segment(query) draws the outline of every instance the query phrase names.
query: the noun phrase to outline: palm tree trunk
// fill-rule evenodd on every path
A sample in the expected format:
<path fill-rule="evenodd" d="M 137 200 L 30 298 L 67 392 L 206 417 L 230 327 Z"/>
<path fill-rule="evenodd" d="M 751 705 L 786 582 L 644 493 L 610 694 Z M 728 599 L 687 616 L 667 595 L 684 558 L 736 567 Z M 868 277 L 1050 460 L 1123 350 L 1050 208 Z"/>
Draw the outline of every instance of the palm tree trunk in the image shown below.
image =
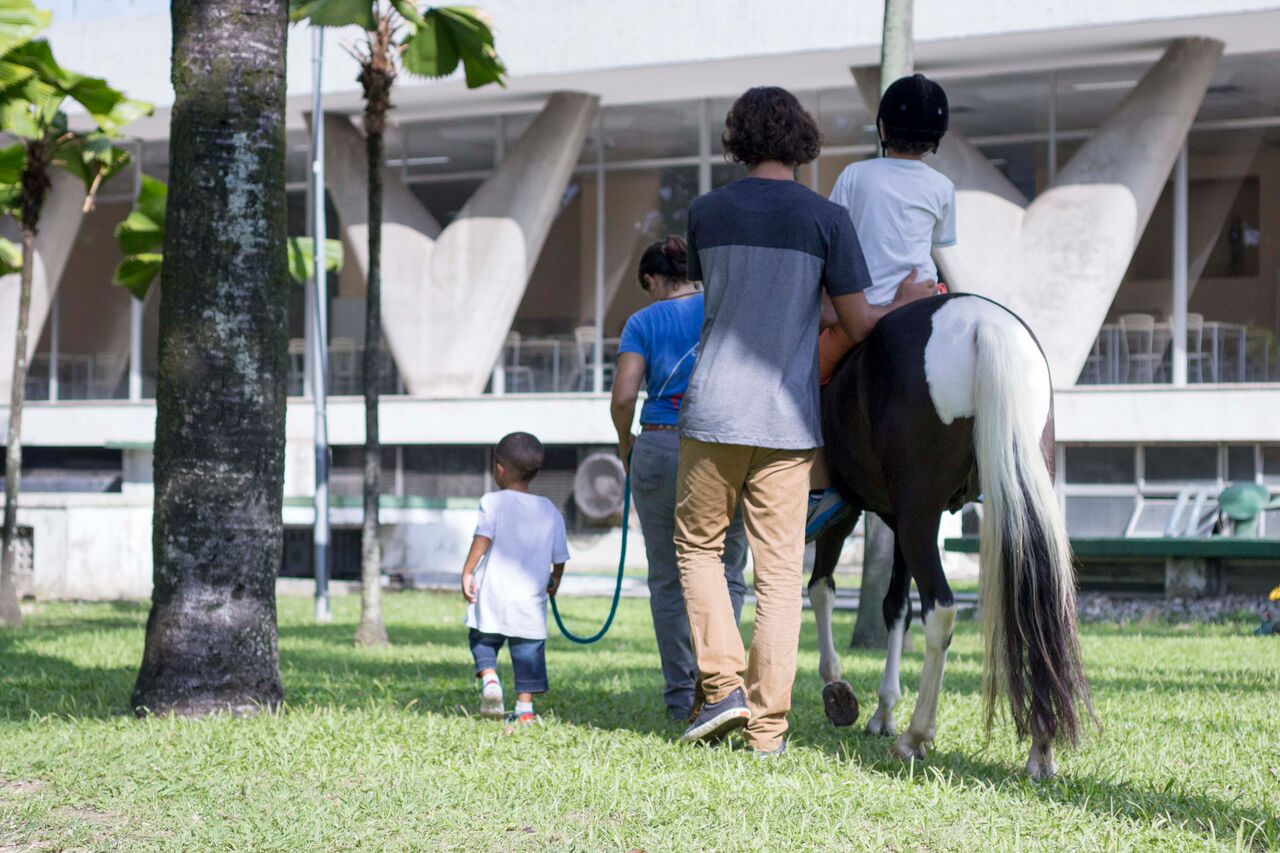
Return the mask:
<path fill-rule="evenodd" d="M 25 384 L 28 370 L 27 359 L 27 340 L 31 297 L 33 285 L 35 228 L 24 224 L 21 235 L 23 250 L 15 344 L 15 349 L 6 444 L 5 471 L 5 500 L 3 520 L 3 551 L 0 560 L 0 626 L 18 628 L 22 622 L 16 579 L 18 493 L 20 484 L 22 451 L 21 444 L 21 427 L 25 396 Z"/>
<path fill-rule="evenodd" d="M 869 512 L 864 515 L 864 555 L 857 616 L 850 644 L 851 648 L 883 649 L 887 647 L 888 634 L 883 615 L 883 603 L 888 591 L 894 555 L 894 533 L 879 516 Z"/>
<path fill-rule="evenodd" d="M 216 711 L 248 713 L 275 708 L 283 699 L 278 663 L 275 582 L 281 558 L 287 364 L 287 301 L 285 159 L 285 60 L 287 0 L 176 0 L 172 3 L 174 100 L 170 141 L 171 178 L 167 214 L 159 336 L 153 537 L 154 587 L 144 655 L 132 697 L 135 712 L 198 715 Z"/>
<path fill-rule="evenodd" d="M 380 312 L 380 259 L 381 249 L 383 144 L 386 114 L 390 106 L 391 77 L 371 65 L 362 74 L 366 97 L 365 125 L 368 180 L 368 262 L 365 341 L 362 376 L 365 407 L 365 435 L 363 481 L 363 510 L 361 564 L 361 621 L 354 638 L 356 643 L 363 646 L 386 645 L 388 638 L 381 612 L 381 550 L 378 538 L 381 461 L 378 410 L 382 332 Z"/>
<path fill-rule="evenodd" d="M 892 571 L 894 548 L 894 534 L 879 517 L 869 513 L 865 517 L 864 555 L 859 608 L 851 643 L 853 648 L 886 648 L 889 633 L 884 623 L 882 603 L 887 592 Z M 913 0 L 885 0 L 882 39 L 880 78 L 881 94 L 896 79 L 913 72 Z"/>

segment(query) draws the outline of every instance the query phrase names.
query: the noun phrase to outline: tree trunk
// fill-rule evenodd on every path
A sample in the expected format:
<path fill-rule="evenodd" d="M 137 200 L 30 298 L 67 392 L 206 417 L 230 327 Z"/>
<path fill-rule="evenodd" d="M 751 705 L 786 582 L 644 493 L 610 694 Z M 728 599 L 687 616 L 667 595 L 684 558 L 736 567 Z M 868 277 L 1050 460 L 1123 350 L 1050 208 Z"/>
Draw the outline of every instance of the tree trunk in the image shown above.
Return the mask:
<path fill-rule="evenodd" d="M 885 11 L 883 23 L 880 80 L 880 89 L 881 95 L 896 79 L 913 74 L 914 68 L 913 15 L 914 0 L 885 0 Z"/>
<path fill-rule="evenodd" d="M 894 534 L 879 516 L 869 512 L 864 515 L 864 554 L 858 611 L 850 644 L 851 648 L 862 648 L 887 649 L 888 633 L 883 616 L 883 605 L 891 577 L 894 549 Z"/>
<path fill-rule="evenodd" d="M 888 588 L 892 567 L 894 549 L 892 532 L 878 517 L 868 513 L 865 522 L 864 553 L 859 609 L 851 643 L 853 647 L 886 648 L 888 633 L 883 619 L 882 603 Z M 879 89 L 882 94 L 894 80 L 913 73 L 913 0 L 885 0 Z"/>
<path fill-rule="evenodd" d="M 15 349 L 6 444 L 5 471 L 5 499 L 3 521 L 2 555 L 0 559 L 0 627 L 20 628 L 22 621 L 17 586 L 17 515 L 22 453 L 21 442 L 21 427 L 25 398 L 25 383 L 28 370 L 27 359 L 27 339 L 34 270 L 34 247 L 36 232 L 33 226 L 24 225 L 21 236 L 23 250 L 18 311 L 16 322 Z"/>
<path fill-rule="evenodd" d="M 389 107 L 390 76 L 370 66 L 362 75 L 366 96 L 365 128 L 368 180 L 368 262 L 365 343 L 362 374 L 365 408 L 365 436 L 363 482 L 363 511 L 361 561 L 361 621 L 354 638 L 357 645 L 368 646 L 386 645 L 388 640 L 381 609 L 381 550 L 378 538 L 381 461 L 378 410 L 382 333 L 380 313 L 380 262 L 381 246 L 383 145 L 386 113 Z"/>
<path fill-rule="evenodd" d="M 144 655 L 132 697 L 135 712 L 198 715 L 218 711 L 246 713 L 275 708 L 283 699 L 278 663 L 275 582 L 281 558 L 287 364 L 287 298 L 285 160 L 285 61 L 287 0 L 173 0 L 172 78 L 175 92 L 170 139 L 171 168 L 160 313 L 153 538 L 154 584 Z"/>

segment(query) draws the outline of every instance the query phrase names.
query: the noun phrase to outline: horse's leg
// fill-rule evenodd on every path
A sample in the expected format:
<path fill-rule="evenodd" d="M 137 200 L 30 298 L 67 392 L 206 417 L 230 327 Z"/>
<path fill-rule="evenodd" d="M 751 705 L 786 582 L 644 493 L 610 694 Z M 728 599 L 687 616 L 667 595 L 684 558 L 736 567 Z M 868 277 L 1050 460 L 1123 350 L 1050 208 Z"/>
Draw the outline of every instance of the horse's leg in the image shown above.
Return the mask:
<path fill-rule="evenodd" d="M 899 736 L 892 749 L 894 755 L 903 759 L 924 759 L 925 745 L 935 738 L 937 710 L 942 684 L 946 657 L 956 620 L 956 609 L 953 596 L 942 569 L 937 543 L 940 520 L 936 511 L 906 515 L 898 514 L 897 542 L 919 590 L 925 638 L 925 657 L 916 704 L 908 729 Z"/>
<path fill-rule="evenodd" d="M 910 624 L 911 612 L 909 595 L 910 585 L 910 576 L 895 534 L 895 551 L 891 579 L 883 604 L 883 615 L 888 631 L 887 653 L 885 667 L 878 693 L 878 708 L 867 724 L 867 732 L 873 735 L 890 737 L 896 734 L 893 711 L 901 697 L 899 668 L 905 637 Z"/>
<path fill-rule="evenodd" d="M 859 707 L 853 688 L 842 679 L 839 660 L 834 641 L 832 622 L 835 596 L 834 570 L 845 541 L 856 524 L 858 514 L 852 514 L 848 520 L 832 526 L 815 541 L 814 567 L 808 587 L 809 599 L 814 612 L 820 658 L 819 671 L 824 683 L 823 696 L 825 712 L 832 724 L 838 726 L 849 726 L 855 723 L 859 714 Z"/>
<path fill-rule="evenodd" d="M 1039 780 L 1052 778 L 1057 772 L 1057 767 L 1053 752 L 1053 738 L 1033 727 L 1032 736 L 1032 741 L 1026 766 L 1026 771 L 1032 779 Z"/>

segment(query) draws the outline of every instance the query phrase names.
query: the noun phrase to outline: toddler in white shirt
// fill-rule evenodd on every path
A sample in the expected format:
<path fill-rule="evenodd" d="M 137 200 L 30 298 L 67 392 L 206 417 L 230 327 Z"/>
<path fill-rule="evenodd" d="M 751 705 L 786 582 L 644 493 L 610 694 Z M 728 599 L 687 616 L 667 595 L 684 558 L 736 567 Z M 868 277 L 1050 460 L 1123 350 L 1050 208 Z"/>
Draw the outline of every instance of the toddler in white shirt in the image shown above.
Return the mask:
<path fill-rule="evenodd" d="M 540 441 L 530 433 L 518 432 L 505 436 L 494 449 L 494 479 L 501 490 L 483 495 L 474 539 L 464 565 L 461 582 L 463 595 L 468 604 L 466 619 L 477 678 L 482 682 L 481 716 L 500 719 L 505 713 L 502 689 L 497 673 L 497 652 L 507 644 L 514 669 L 515 709 L 505 717 L 511 725 L 538 722 L 533 707 L 533 695 L 545 693 L 548 688 L 545 654 L 547 598 L 556 594 L 568 555 L 564 520 L 552 502 L 530 492 L 529 486 L 543 464 L 544 450 Z"/>

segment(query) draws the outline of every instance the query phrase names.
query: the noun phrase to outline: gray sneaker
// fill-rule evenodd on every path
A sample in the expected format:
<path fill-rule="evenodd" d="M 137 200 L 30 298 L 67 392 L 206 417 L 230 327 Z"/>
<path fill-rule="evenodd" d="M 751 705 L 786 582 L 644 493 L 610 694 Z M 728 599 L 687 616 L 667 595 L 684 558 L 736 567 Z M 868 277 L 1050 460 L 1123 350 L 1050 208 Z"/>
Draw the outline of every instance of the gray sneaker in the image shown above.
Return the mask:
<path fill-rule="evenodd" d="M 742 689 L 738 688 L 720 702 L 704 704 L 696 718 L 681 737 L 681 742 L 692 743 L 700 740 L 716 741 L 733 731 L 746 725 L 751 715 Z"/>

